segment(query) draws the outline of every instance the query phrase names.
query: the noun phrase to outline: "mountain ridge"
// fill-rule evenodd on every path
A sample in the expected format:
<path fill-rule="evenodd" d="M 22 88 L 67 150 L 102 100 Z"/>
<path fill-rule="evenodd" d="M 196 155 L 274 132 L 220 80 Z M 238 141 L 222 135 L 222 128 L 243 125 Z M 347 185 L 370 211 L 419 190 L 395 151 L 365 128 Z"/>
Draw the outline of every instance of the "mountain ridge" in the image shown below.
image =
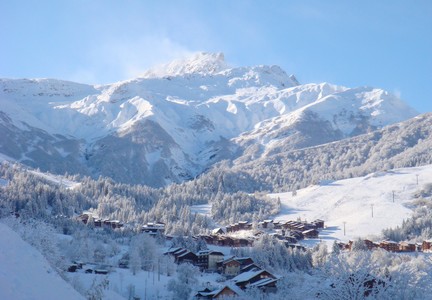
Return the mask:
<path fill-rule="evenodd" d="M 95 177 L 108 176 L 120 181 L 161 186 L 174 182 L 181 182 L 195 177 L 220 160 L 241 158 L 252 159 L 274 152 L 274 147 L 295 149 L 317 145 L 365 133 L 416 116 L 417 112 L 393 95 L 380 89 L 363 87 L 353 89 L 325 83 L 317 84 L 299 84 L 295 76 L 287 74 L 278 66 L 229 67 L 221 53 L 198 53 L 188 59 L 176 61 L 156 70 L 150 70 L 141 77 L 106 85 L 94 86 L 50 79 L 29 79 L 0 80 L 0 95 L 2 118 L 0 122 L 0 135 L 9 137 L 0 146 L 0 152 L 17 160 L 48 171 L 65 172 L 74 172 Z M 70 160 L 66 167 L 65 159 Z"/>

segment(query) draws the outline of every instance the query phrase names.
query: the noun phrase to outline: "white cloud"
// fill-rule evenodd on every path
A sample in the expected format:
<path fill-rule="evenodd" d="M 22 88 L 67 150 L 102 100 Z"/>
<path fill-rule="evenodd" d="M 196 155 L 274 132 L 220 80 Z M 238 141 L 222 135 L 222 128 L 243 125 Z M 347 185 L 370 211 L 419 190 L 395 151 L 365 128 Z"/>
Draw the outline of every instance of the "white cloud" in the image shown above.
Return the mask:
<path fill-rule="evenodd" d="M 71 80 L 82 82 L 95 83 L 109 83 L 121 80 L 124 80 L 136 77 L 151 67 L 163 63 L 165 63 L 177 58 L 182 58 L 191 54 L 192 52 L 184 46 L 166 37 L 148 36 L 133 39 L 129 37 L 122 39 L 110 39 L 93 45 L 88 54 L 89 63 L 85 66 L 81 66 L 70 76 Z"/>
<path fill-rule="evenodd" d="M 399 99 L 403 99 L 401 97 L 402 95 L 400 89 L 397 88 L 393 90 L 393 94 Z"/>

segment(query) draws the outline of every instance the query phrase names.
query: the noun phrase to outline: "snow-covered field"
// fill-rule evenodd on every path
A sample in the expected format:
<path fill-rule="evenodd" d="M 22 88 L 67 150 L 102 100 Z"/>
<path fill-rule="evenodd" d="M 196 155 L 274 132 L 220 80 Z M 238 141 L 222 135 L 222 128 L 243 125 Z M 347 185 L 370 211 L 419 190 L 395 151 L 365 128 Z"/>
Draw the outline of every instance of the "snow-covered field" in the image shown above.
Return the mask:
<path fill-rule="evenodd" d="M 269 195 L 275 198 L 279 197 L 282 204 L 281 212 L 274 220 L 295 220 L 299 218 L 310 221 L 317 219 L 324 220 L 327 228 L 320 233 L 320 238 L 331 243 L 335 239 L 345 241 L 359 237 L 372 237 L 380 234 L 383 229 L 400 225 L 404 219 L 409 218 L 414 209 L 413 202 L 415 193 L 423 188 L 425 184 L 432 183 L 432 165 L 422 167 L 397 169 L 384 172 L 378 172 L 362 177 L 330 182 L 325 180 L 319 185 L 315 185 L 297 191 L 297 195 L 293 196 L 291 192 Z"/>

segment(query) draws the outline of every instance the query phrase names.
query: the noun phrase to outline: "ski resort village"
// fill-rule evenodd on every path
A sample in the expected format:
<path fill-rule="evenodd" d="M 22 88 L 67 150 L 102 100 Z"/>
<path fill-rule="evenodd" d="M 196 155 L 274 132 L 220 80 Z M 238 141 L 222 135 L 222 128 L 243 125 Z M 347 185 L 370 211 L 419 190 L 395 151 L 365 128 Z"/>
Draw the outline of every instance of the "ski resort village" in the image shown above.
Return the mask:
<path fill-rule="evenodd" d="M 371 8 L 360 18 L 343 12 L 347 2 L 290 1 L 224 1 L 51 1 L 42 0 L 24 5 L 19 1 L 1 1 L 2 51 L 13 47 L 13 55 L 2 55 L 1 73 L 16 54 L 21 57 L 12 64 L 25 70 L 30 56 L 45 72 L 53 66 L 71 73 L 69 80 L 0 74 L 0 300 L 53 300 L 58 299 L 125 300 L 432 300 L 432 112 L 415 105 L 398 88 L 420 85 L 422 103 L 430 103 L 428 87 L 431 83 L 418 77 L 423 64 L 431 70 L 421 51 L 430 58 L 432 48 L 405 41 L 392 44 L 391 51 L 378 52 L 380 46 L 395 35 L 395 26 L 388 14 L 399 20 L 399 33 L 428 43 L 431 26 L 411 27 L 418 17 L 401 18 L 393 11 L 400 1 L 382 5 L 381 1 L 357 2 L 355 8 L 371 5 L 382 7 L 375 21 L 367 18 L 377 12 Z M 222 14 L 214 22 L 229 42 L 222 45 L 201 22 L 193 18 L 196 9 Z M 63 47 L 62 58 L 72 60 L 84 51 L 89 57 L 79 59 L 83 67 L 55 62 L 58 53 L 42 57 L 45 51 Z M 318 62 L 309 51 L 299 62 L 289 61 L 307 50 L 326 56 L 322 74 L 314 74 Z M 99 84 L 91 69 L 101 60 L 103 73 L 119 76 Z M 393 57 L 397 50 L 414 61 L 411 70 L 403 72 L 400 59 Z M 151 38 L 127 37 L 127 32 L 151 28 L 156 32 Z M 226 53 L 191 51 L 201 43 L 212 44 L 204 49 L 227 48 Z M 256 21 L 273 24 L 268 34 L 260 34 Z M 119 12 L 130 9 L 118 19 L 105 10 L 114 5 Z M 431 5 L 416 0 L 403 13 Z M 192 38 L 201 40 L 188 48 L 178 41 Z M 244 36 L 240 54 L 230 46 Z M 347 33 L 351 28 L 366 28 L 362 35 Z M 292 51 L 275 52 L 281 44 L 289 44 Z M 309 71 L 294 74 L 296 66 L 310 66 Z M 385 65 L 362 56 L 377 54 Z M 380 20 L 386 19 L 376 34 L 370 30 Z M 333 80 L 336 71 L 342 72 L 335 83 L 323 82 L 320 78 Z M 267 35 L 275 33 L 277 42 L 267 45 Z M 173 22 L 171 26 L 157 31 L 159 22 Z M 68 13 L 62 17 L 50 12 L 61 8 Z M 253 17 L 248 13 L 256 5 L 262 8 Z M 321 32 L 317 22 L 333 24 Z M 96 49 L 79 40 L 87 36 Z M 389 84 L 393 75 L 399 78 L 398 85 Z M 315 29 L 307 35 L 299 33 L 311 26 Z M 43 31 L 34 21 L 44 19 Z M 341 19 L 351 23 L 351 27 L 336 22 Z M 348 56 L 356 66 L 346 67 Z M 247 27 L 236 19 L 248 18 Z M 332 14 L 319 13 L 334 6 Z M 380 71 L 382 81 L 372 81 Z M 178 29 L 177 39 L 168 38 Z M 125 65 L 119 69 L 111 66 L 120 63 Z M 87 7 L 78 12 L 75 5 Z M 138 62 L 147 58 L 145 67 Z M 292 20 L 292 26 L 282 26 Z"/>
<path fill-rule="evenodd" d="M 308 291 L 308 298 L 322 298 L 325 292 L 331 295 L 340 289 L 356 289 L 361 297 L 400 288 L 390 273 L 401 266 L 393 265 L 393 261 L 403 262 L 430 260 L 432 256 L 432 239 L 409 238 L 403 232 L 410 222 L 410 217 L 429 207 L 430 200 L 423 197 L 432 194 L 432 184 L 424 184 L 432 180 L 432 166 L 397 169 L 339 181 L 327 181 L 288 193 L 270 194 L 269 198 L 280 204 L 280 211 L 274 218 L 252 221 L 240 221 L 220 226 L 211 218 L 211 204 L 192 205 L 189 210 L 189 219 L 214 224 L 198 234 L 174 234 L 164 222 L 153 219 L 142 224 L 99 217 L 95 210 L 89 210 L 74 216 L 59 215 L 53 219 L 53 225 L 46 225 L 39 221 L 29 221 L 25 216 L 28 212 L 21 210 L 3 218 L 1 228 L 7 234 L 1 244 L 13 248 L 27 241 L 32 252 L 39 250 L 48 257 L 37 257 L 31 263 L 23 259 L 23 265 L 19 267 L 22 253 L 16 249 L 17 261 L 13 264 L 2 259 L 4 270 L 1 279 L 3 286 L 16 286 L 8 274 L 14 270 L 21 270 L 23 291 L 18 292 L 19 296 L 45 295 L 52 279 L 36 276 L 37 285 L 33 288 L 33 281 L 25 282 L 24 275 L 30 267 L 33 273 L 44 270 L 58 274 L 52 269 L 60 268 L 62 277 L 86 297 L 111 299 L 247 299 L 258 297 L 262 299 L 282 299 L 294 284 L 299 291 Z M 339 257 L 352 257 L 357 265 L 360 260 L 389 260 L 382 277 L 370 274 L 367 266 L 359 282 L 351 283 L 353 273 L 346 265 L 343 273 L 322 281 L 314 281 L 316 269 L 329 263 L 338 263 Z M 71 192 L 83 184 L 50 174 L 20 170 L 38 179 Z M 3 192 L 15 185 L 5 175 L 1 187 Z M 362 207 L 351 216 L 345 212 L 345 205 Z M 2 288 L 2 296 L 15 295 L 17 291 Z M 351 194 L 359 185 L 363 185 L 363 194 Z M 428 270 L 412 269 L 417 277 Z M 350 283 L 339 281 L 342 275 Z M 3 167 L 10 170 L 11 166 L 4 162 Z M 292 292 L 295 299 L 302 295 Z M 374 201 L 373 211 L 368 201 Z"/>

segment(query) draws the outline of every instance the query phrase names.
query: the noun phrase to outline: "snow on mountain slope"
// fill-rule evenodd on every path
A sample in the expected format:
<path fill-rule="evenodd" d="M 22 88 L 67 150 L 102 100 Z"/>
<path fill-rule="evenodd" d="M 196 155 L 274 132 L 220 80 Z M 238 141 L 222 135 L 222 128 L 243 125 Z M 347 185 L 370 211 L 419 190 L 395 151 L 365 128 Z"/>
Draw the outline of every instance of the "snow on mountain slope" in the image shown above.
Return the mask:
<path fill-rule="evenodd" d="M 321 238 L 331 243 L 336 239 L 346 241 L 355 239 L 359 237 L 378 236 L 383 229 L 402 225 L 403 220 L 409 218 L 414 208 L 413 202 L 415 193 L 421 190 L 425 184 L 432 184 L 432 165 L 421 167 L 396 169 L 385 172 L 378 172 L 362 177 L 336 181 L 324 181 L 319 185 L 315 185 L 297 191 L 297 195 L 293 196 L 291 192 L 287 193 L 271 194 L 273 198 L 280 198 L 282 205 L 281 213 L 274 219 L 279 220 L 294 220 L 298 218 L 309 220 L 323 219 L 327 227 Z M 344 236 L 344 221 L 346 233 Z"/>
<path fill-rule="evenodd" d="M 115 180 L 160 186 L 193 178 L 217 161 L 245 154 L 245 161 L 264 152 L 276 152 L 272 147 L 289 144 L 294 148 L 307 147 L 366 132 L 370 129 L 413 117 L 416 113 L 393 96 L 381 90 L 366 88 L 352 89 L 326 84 L 310 84 L 300 85 L 293 75 L 289 76 L 278 66 L 231 67 L 225 62 L 223 54 L 199 53 L 190 58 L 176 61 L 145 73 L 142 77 L 101 86 L 92 86 L 48 79 L 23 80 L 12 80 L 4 79 L 0 81 L 0 136 L 8 137 L 0 146 L 1 152 L 17 160 L 48 171 L 78 173 L 95 176 L 112 176 Z M 62 163 L 62 158 L 68 157 L 70 164 Z M 263 147 L 256 152 L 256 145 Z M 51 157 L 55 163 L 48 162 Z"/>
<path fill-rule="evenodd" d="M 0 299 L 28 300 L 33 299 L 83 299 L 85 298 L 81 295 L 62 279 L 50 266 L 44 257 L 35 249 L 25 242 L 11 229 L 5 225 L 0 223 Z"/>
<path fill-rule="evenodd" d="M 252 151 L 253 156 L 273 154 L 290 149 L 303 148 L 318 145 L 369 132 L 387 125 L 392 124 L 414 117 L 417 113 L 395 96 L 383 90 L 366 87 L 351 89 L 324 84 L 313 86 L 315 94 L 311 102 L 305 103 L 291 112 L 258 123 L 252 131 L 244 133 L 234 140 L 244 147 L 253 146 L 252 150 L 245 150 L 247 160 L 250 156 Z M 259 144 L 261 148 L 256 149 Z M 293 88 L 298 89 L 304 86 Z"/>

